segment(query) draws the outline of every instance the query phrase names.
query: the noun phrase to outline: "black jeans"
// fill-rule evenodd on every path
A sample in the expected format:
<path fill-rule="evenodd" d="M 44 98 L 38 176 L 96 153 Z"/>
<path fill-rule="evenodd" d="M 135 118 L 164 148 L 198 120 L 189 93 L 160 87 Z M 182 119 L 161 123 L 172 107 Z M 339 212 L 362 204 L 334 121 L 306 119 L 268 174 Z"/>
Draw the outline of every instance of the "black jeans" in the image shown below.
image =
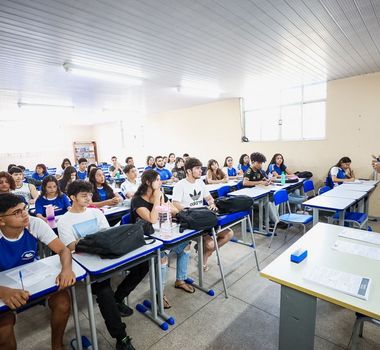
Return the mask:
<path fill-rule="evenodd" d="M 112 337 L 121 340 L 126 336 L 126 325 L 122 322 L 120 314 L 116 304 L 116 300 L 120 302 L 133 291 L 149 271 L 149 262 L 144 262 L 130 269 L 130 272 L 120 284 L 114 294 L 110 284 L 110 279 L 107 279 L 101 282 L 92 283 L 92 293 L 96 295 L 99 308 L 105 322 L 108 331 Z"/>

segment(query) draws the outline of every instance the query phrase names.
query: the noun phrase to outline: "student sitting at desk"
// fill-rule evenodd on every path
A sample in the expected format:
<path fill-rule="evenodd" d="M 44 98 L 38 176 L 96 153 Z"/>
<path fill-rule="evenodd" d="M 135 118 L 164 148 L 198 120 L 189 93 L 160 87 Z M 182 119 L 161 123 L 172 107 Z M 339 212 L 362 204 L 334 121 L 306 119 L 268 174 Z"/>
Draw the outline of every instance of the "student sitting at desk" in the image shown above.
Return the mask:
<path fill-rule="evenodd" d="M 87 179 L 85 180 L 88 180 L 88 177 L 92 169 L 96 168 L 96 169 L 98 168 L 96 164 L 92 163 L 88 165 L 87 168 Z"/>
<path fill-rule="evenodd" d="M 115 177 L 116 173 L 119 172 L 119 174 L 122 173 L 123 168 L 122 168 L 121 164 L 117 161 L 117 157 L 116 156 L 112 156 L 111 160 L 112 164 L 109 168 L 109 173 L 111 177 Z M 89 175 L 89 172 L 88 173 Z"/>
<path fill-rule="evenodd" d="M 223 172 L 219 167 L 219 165 L 217 161 L 213 159 L 212 159 L 208 161 L 208 163 L 206 176 L 206 180 L 208 184 L 212 184 L 227 183 L 229 179 L 228 175 Z"/>
<path fill-rule="evenodd" d="M 184 166 L 184 159 L 180 157 L 177 157 L 174 168 L 173 167 L 172 173 L 174 178 L 180 180 L 184 179 L 186 176 L 186 174 Z"/>
<path fill-rule="evenodd" d="M 79 158 L 78 161 L 78 169 L 77 173 L 78 179 L 85 180 L 87 177 L 87 170 L 86 172 L 87 164 L 88 163 L 86 158 Z"/>
<path fill-rule="evenodd" d="M 172 173 L 167 169 L 165 168 L 165 164 L 162 156 L 157 156 L 155 159 L 156 168 L 154 169 L 160 176 L 162 184 L 168 183 L 172 183 L 175 179 L 176 178 L 173 179 Z"/>
<path fill-rule="evenodd" d="M 130 202 L 133 196 L 137 190 L 140 184 L 140 182 L 138 179 L 138 171 L 134 165 L 127 165 L 123 170 L 125 174 L 126 178 L 124 182 L 122 183 L 121 188 L 121 192 L 128 201 Z"/>
<path fill-rule="evenodd" d="M 32 174 L 32 178 L 38 181 L 42 181 L 43 179 L 49 175 L 49 174 L 45 165 L 43 164 L 37 164 L 35 168 L 35 172 Z"/>
<path fill-rule="evenodd" d="M 145 166 L 144 170 L 151 170 L 155 168 L 154 160 L 153 156 L 148 156 L 146 162 L 146 168 Z"/>
<path fill-rule="evenodd" d="M 64 350 L 63 337 L 70 313 L 70 297 L 65 288 L 73 285 L 76 281 L 76 277 L 72 270 L 70 252 L 46 223 L 38 218 L 28 216 L 27 207 L 18 196 L 11 194 L 0 194 L 0 271 L 4 271 L 33 262 L 38 256 L 38 241 L 44 242 L 53 252 L 59 255 L 62 267 L 61 271 L 55 280 L 60 290 L 47 297 L 48 304 L 51 311 L 51 349 L 56 350 Z M 14 325 L 16 320 L 15 313 L 11 311 L 0 315 L 0 349 L 16 350 L 17 345 L 14 330 Z M 27 290 L 11 288 L 4 286 L 0 286 L 0 299 L 12 310 L 19 308 L 28 302 L 30 294 Z"/>
<path fill-rule="evenodd" d="M 58 181 L 61 192 L 66 193 L 67 187 L 70 183 L 78 179 L 77 174 L 75 167 L 71 166 L 67 166 L 69 167 L 66 167 L 60 180 Z"/>
<path fill-rule="evenodd" d="M 174 153 L 170 153 L 168 157 L 168 162 L 166 164 L 166 168 L 173 173 L 172 171 L 175 165 L 176 159 L 176 158 Z"/>
<path fill-rule="evenodd" d="M 15 194 L 23 196 L 24 197 L 26 202 L 33 205 L 38 196 L 38 192 L 35 186 L 32 184 L 27 183 L 23 182 L 24 178 L 24 174 L 22 169 L 18 167 L 12 167 L 9 172 L 12 176 L 15 182 L 16 187 L 14 191 L 11 192 Z"/>
<path fill-rule="evenodd" d="M 224 171 L 224 173 L 228 175 L 229 179 L 236 179 L 238 174 L 238 173 L 236 169 L 233 165 L 233 161 L 232 157 L 228 156 L 225 159 L 223 171 Z"/>
<path fill-rule="evenodd" d="M 111 186 L 106 182 L 104 174 L 101 169 L 92 169 L 89 177 L 89 181 L 93 186 L 93 192 L 92 190 L 93 195 L 92 199 L 93 203 L 92 204 L 99 208 L 106 206 L 114 206 L 122 202 L 122 198 L 118 195 L 115 194 Z"/>
<path fill-rule="evenodd" d="M 127 166 L 129 165 L 133 165 L 134 167 L 134 161 L 133 157 L 129 156 L 127 157 L 126 158 L 125 162 Z"/>
<path fill-rule="evenodd" d="M 267 172 L 268 176 L 270 173 L 275 178 L 281 178 L 282 173 L 284 172 L 287 178 L 288 177 L 295 177 L 295 174 L 291 172 L 290 171 L 284 163 L 284 159 L 281 153 L 276 153 L 272 158 L 268 167 Z"/>
<path fill-rule="evenodd" d="M 248 169 L 250 165 L 250 159 L 248 155 L 249 154 L 242 154 L 240 157 L 238 167 L 238 174 L 240 175 L 244 175 L 244 174 Z"/>
<path fill-rule="evenodd" d="M 333 187 L 341 184 L 347 182 L 351 182 L 355 181 L 355 177 L 352 169 L 351 168 L 351 159 L 348 157 L 342 157 L 335 166 L 333 166 L 328 173 L 327 182 L 330 182 L 325 184 L 329 185 L 327 186 Z"/>
<path fill-rule="evenodd" d="M 42 187 L 40 196 L 37 199 L 35 203 L 35 212 L 36 216 L 47 222 L 46 213 L 46 206 L 53 205 L 54 211 L 55 216 L 62 215 L 68 211 L 71 207 L 71 203 L 69 199 L 66 194 L 62 193 L 59 188 L 58 181 L 54 176 L 50 175 L 44 179 L 42 183 Z"/>
<path fill-rule="evenodd" d="M 132 222 L 136 222 L 137 218 L 140 218 L 153 224 L 157 223 L 159 218 L 157 209 L 164 201 L 167 202 L 168 200 L 161 190 L 161 182 L 159 174 L 153 170 L 149 170 L 142 173 L 141 183 L 132 200 L 131 209 Z M 188 269 L 189 253 L 190 246 L 188 240 L 178 245 L 172 249 L 177 255 L 177 265 L 175 287 L 183 290 L 189 293 L 194 293 L 195 291 L 194 287 L 186 283 Z M 163 283 L 165 283 L 168 266 L 168 260 L 166 256 L 162 256 L 162 267 Z M 171 205 L 171 211 L 173 216 L 179 212 L 175 207 Z M 166 308 L 170 308 L 170 304 L 166 297 L 164 297 L 164 303 Z"/>
<path fill-rule="evenodd" d="M 112 338 L 117 339 L 116 350 L 135 350 L 131 343 L 131 338 L 126 335 L 126 325 L 122 322 L 121 317 L 126 317 L 133 314 L 133 310 L 124 303 L 124 299 L 131 293 L 142 280 L 149 271 L 149 263 L 145 262 L 129 269 L 129 273 L 119 285 L 114 293 L 111 287 L 110 278 L 100 282 L 96 282 L 91 284 L 92 293 L 96 296 L 96 300 L 108 331 Z M 95 208 L 88 208 L 92 197 L 92 186 L 89 182 L 78 180 L 69 185 L 67 193 L 72 202 L 72 206 L 68 212 L 62 216 L 58 222 L 58 230 L 59 236 L 62 241 L 71 251 L 75 251 L 76 244 L 81 237 L 106 229 L 110 227 L 104 214 L 99 210 Z"/>
<path fill-rule="evenodd" d="M 10 193 L 10 192 L 15 190 L 16 186 L 15 182 L 12 176 L 8 173 L 4 171 L 1 171 L 0 174 L 0 194 L 5 193 Z"/>
<path fill-rule="evenodd" d="M 185 162 L 186 178 L 179 181 L 173 189 L 173 194 L 172 198 L 173 204 L 178 210 L 182 210 L 185 208 L 194 208 L 203 206 L 203 202 L 205 199 L 211 210 L 217 210 L 212 197 L 206 187 L 205 183 L 201 179 L 202 169 L 202 163 L 197 158 L 190 158 Z M 204 262 L 203 268 L 207 272 L 209 268 L 208 259 L 216 248 L 213 239 L 208 235 L 203 235 L 204 249 L 203 256 Z M 233 232 L 230 228 L 219 233 L 217 237 L 218 247 L 221 247 L 233 238 Z"/>
<path fill-rule="evenodd" d="M 55 175 L 58 180 L 62 177 L 64 170 L 68 167 L 72 165 L 70 160 L 68 158 L 64 158 L 60 166 L 60 167 L 57 168 L 56 173 Z"/>

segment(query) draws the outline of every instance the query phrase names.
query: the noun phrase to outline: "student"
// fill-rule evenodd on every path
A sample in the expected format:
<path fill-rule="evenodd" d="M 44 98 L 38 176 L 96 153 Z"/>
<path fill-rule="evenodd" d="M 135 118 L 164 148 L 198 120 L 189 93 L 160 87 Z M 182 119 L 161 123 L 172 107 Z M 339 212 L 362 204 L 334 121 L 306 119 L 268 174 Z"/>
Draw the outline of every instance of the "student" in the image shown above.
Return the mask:
<path fill-rule="evenodd" d="M 2 171 L 0 173 L 0 194 L 5 193 L 10 193 L 10 192 L 15 190 L 16 189 L 16 185 L 14 179 L 8 172 Z"/>
<path fill-rule="evenodd" d="M 141 183 L 132 200 L 131 207 L 131 212 L 132 222 L 136 222 L 138 217 L 152 224 L 158 223 L 158 212 L 157 208 L 165 201 L 167 202 L 167 198 L 160 189 L 161 187 L 161 181 L 158 172 L 149 169 L 142 174 Z M 177 254 L 177 265 L 175 287 L 183 290 L 189 293 L 194 293 L 195 291 L 194 287 L 186 283 L 188 269 L 189 253 L 190 246 L 188 240 L 171 249 Z M 162 266 L 163 284 L 166 280 L 167 268 L 168 261 L 167 258 L 163 257 Z M 173 216 L 177 214 L 178 210 L 173 206 L 171 204 L 171 211 Z M 171 306 L 165 296 L 164 301 L 167 309 Z"/>
<path fill-rule="evenodd" d="M 154 170 L 158 172 L 160 176 L 162 184 L 168 183 L 172 183 L 173 181 L 172 173 L 167 169 L 165 168 L 165 164 L 162 156 L 157 156 L 155 159 L 156 168 Z"/>
<path fill-rule="evenodd" d="M 127 157 L 125 161 L 126 165 L 133 165 L 134 167 L 134 161 L 133 157 L 129 156 L 130 157 Z"/>
<path fill-rule="evenodd" d="M 288 169 L 284 163 L 284 159 L 281 153 L 276 153 L 272 158 L 269 165 L 267 171 L 267 175 L 272 174 L 273 177 L 277 178 L 281 178 L 282 173 L 284 172 L 287 177 L 294 177 L 295 175 Z"/>
<path fill-rule="evenodd" d="M 12 176 L 15 182 L 16 186 L 15 190 L 11 192 L 13 193 L 24 197 L 26 202 L 33 205 L 38 196 L 38 192 L 36 188 L 33 184 L 23 182 L 24 178 L 24 174 L 21 168 L 17 167 L 12 167 L 9 172 Z"/>
<path fill-rule="evenodd" d="M 111 177 L 115 177 L 116 173 L 119 172 L 121 174 L 123 170 L 122 166 L 121 165 L 117 160 L 117 158 L 116 156 L 112 156 L 111 160 L 112 164 L 108 169 Z M 89 171 L 88 174 L 90 173 Z"/>
<path fill-rule="evenodd" d="M 190 157 L 188 153 L 184 153 L 182 157 L 184 160 L 184 162 L 188 161 L 186 160 L 190 158 Z"/>
<path fill-rule="evenodd" d="M 64 170 L 68 167 L 72 165 L 70 160 L 68 158 L 64 158 L 62 162 L 60 167 L 58 169 L 57 167 L 56 173 L 55 175 L 58 180 L 62 177 Z"/>
<path fill-rule="evenodd" d="M 135 349 L 131 343 L 131 338 L 127 336 L 124 323 L 122 322 L 121 317 L 126 317 L 133 314 L 133 310 L 126 305 L 123 300 L 131 293 L 149 271 L 149 264 L 146 262 L 131 268 L 129 273 L 119 285 L 115 293 L 113 292 L 109 278 L 100 282 L 96 282 L 91 284 L 92 293 L 96 296 L 96 300 L 108 331 L 111 336 L 117 340 L 116 347 L 117 350 L 133 350 Z M 75 251 L 76 244 L 81 237 L 109 228 L 107 220 L 102 212 L 95 208 L 88 208 L 91 202 L 92 194 L 92 187 L 91 183 L 85 181 L 77 180 L 69 184 L 67 193 L 72 202 L 72 206 L 68 212 L 62 216 L 58 222 L 58 230 L 59 236 L 62 241 L 71 251 Z"/>
<path fill-rule="evenodd" d="M 208 163 L 206 177 L 207 182 L 208 184 L 212 184 L 227 183 L 229 179 L 228 175 L 223 172 L 219 167 L 219 165 L 217 161 L 213 159 L 212 159 L 208 161 Z M 186 165 L 186 160 L 185 163 Z"/>
<path fill-rule="evenodd" d="M 87 170 L 86 172 L 87 166 L 87 159 L 85 158 L 79 158 L 78 161 L 78 168 L 77 175 L 78 179 L 85 180 L 87 177 Z"/>
<path fill-rule="evenodd" d="M 166 163 L 166 167 L 169 171 L 173 172 L 172 171 L 175 165 L 176 159 L 175 155 L 174 153 L 170 153 L 168 157 L 168 162 Z"/>
<path fill-rule="evenodd" d="M 77 173 L 76 169 L 72 166 L 67 166 L 69 167 L 66 167 L 60 180 L 58 181 L 61 192 L 66 193 L 67 188 L 68 184 L 69 184 L 77 179 L 78 179 Z"/>
<path fill-rule="evenodd" d="M 189 207 L 192 208 L 203 206 L 203 201 L 205 200 L 211 210 L 217 210 L 213 198 L 210 194 L 205 184 L 201 179 L 202 169 L 202 164 L 197 158 L 190 158 L 185 162 L 186 178 L 179 181 L 173 189 L 173 194 L 172 198 L 173 204 L 179 211 Z M 215 249 L 214 241 L 208 234 L 203 237 L 204 246 L 203 259 L 204 264 L 203 268 L 205 272 L 209 270 L 208 259 L 212 254 Z M 233 236 L 233 232 L 230 228 L 219 233 L 217 239 L 218 247 L 221 247 L 229 241 L 230 241 Z"/>
<path fill-rule="evenodd" d="M 183 158 L 177 157 L 175 164 L 175 165 L 172 172 L 174 180 L 175 181 L 181 180 L 185 178 L 186 177 L 186 173 L 184 165 L 185 163 Z"/>
<path fill-rule="evenodd" d="M 44 242 L 54 253 L 59 255 L 62 268 L 55 281 L 60 290 L 47 297 L 48 304 L 51 311 L 50 319 L 51 329 L 51 349 L 56 350 L 64 350 L 63 337 L 70 313 L 70 298 L 66 288 L 73 285 L 76 281 L 76 277 L 72 270 L 72 262 L 70 252 L 46 223 L 38 218 L 30 217 L 27 211 L 27 207 L 18 196 L 11 194 L 0 194 L 0 271 L 5 271 L 15 267 L 28 264 L 36 260 L 38 256 L 38 241 Z M 0 289 L 0 298 L 12 311 L 0 314 L 0 349 L 10 349 L 15 350 L 17 346 L 14 330 L 14 326 L 16 319 L 14 310 L 26 304 L 30 297 L 30 291 L 13 288 L 2 285 Z"/>
<path fill-rule="evenodd" d="M 16 164 L 11 164 L 13 163 L 9 164 L 7 168 L 7 172 L 9 173 L 10 169 L 14 167 L 18 167 L 17 166 Z"/>
<path fill-rule="evenodd" d="M 35 170 L 36 171 L 32 174 L 32 178 L 38 181 L 42 181 L 45 177 L 49 176 L 49 174 L 45 165 L 43 164 L 37 164 Z"/>
<path fill-rule="evenodd" d="M 150 170 L 154 169 L 155 165 L 154 162 L 154 158 L 152 156 L 148 156 L 146 161 L 146 165 L 148 165 L 143 169 L 146 170 Z"/>
<path fill-rule="evenodd" d="M 238 174 L 237 170 L 233 166 L 233 161 L 232 157 L 228 156 L 225 159 L 224 166 L 223 170 L 225 174 L 227 174 L 230 179 L 236 179 Z"/>
<path fill-rule="evenodd" d="M 138 172 L 135 166 L 133 165 L 127 165 L 123 170 L 126 177 L 126 180 L 122 183 L 121 188 L 121 193 L 127 198 L 125 199 L 131 200 L 133 196 L 137 190 L 140 184 L 140 181 L 138 181 Z"/>
<path fill-rule="evenodd" d="M 352 169 L 351 168 L 351 159 L 348 157 L 342 157 L 335 166 L 333 166 L 330 170 L 327 176 L 331 179 L 334 186 L 340 185 L 345 182 L 351 182 L 355 181 L 355 177 Z"/>
<path fill-rule="evenodd" d="M 104 172 L 100 169 L 92 169 L 92 170 L 89 176 L 89 182 L 94 186 L 92 191 L 93 195 L 92 200 L 94 205 L 98 208 L 105 206 L 114 206 L 122 202 L 122 198 L 120 196 L 115 194 L 111 186 L 108 185 L 105 179 Z"/>
<path fill-rule="evenodd" d="M 36 216 L 46 221 L 46 206 L 53 205 L 55 216 L 64 214 L 70 209 L 71 205 L 70 201 L 66 194 L 62 193 L 59 187 L 58 180 L 53 176 L 49 175 L 49 176 L 43 179 L 41 193 L 37 199 L 35 205 L 35 212 Z"/>
<path fill-rule="evenodd" d="M 250 165 L 250 159 L 248 155 L 249 154 L 242 154 L 240 157 L 238 167 L 238 174 L 240 175 L 244 175 L 244 174 L 248 169 Z"/>
<path fill-rule="evenodd" d="M 87 175 L 88 177 L 89 175 L 92 169 L 97 168 L 97 165 L 93 163 L 91 165 L 90 163 L 87 167 Z M 88 178 L 87 176 L 87 180 Z"/>

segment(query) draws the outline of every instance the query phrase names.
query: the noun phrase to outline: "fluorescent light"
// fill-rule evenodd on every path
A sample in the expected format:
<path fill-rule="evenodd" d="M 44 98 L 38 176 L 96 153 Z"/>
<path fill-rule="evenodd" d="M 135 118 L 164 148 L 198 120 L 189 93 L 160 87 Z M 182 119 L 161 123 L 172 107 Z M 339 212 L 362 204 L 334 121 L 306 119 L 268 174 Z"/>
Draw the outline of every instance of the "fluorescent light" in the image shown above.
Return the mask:
<path fill-rule="evenodd" d="M 47 104 L 33 103 L 23 102 L 19 101 L 16 105 L 20 108 L 28 107 L 44 108 L 60 108 L 73 109 L 76 108 L 72 105 L 63 105 L 51 104 Z"/>
<path fill-rule="evenodd" d="M 130 85 L 137 86 L 142 85 L 142 79 L 137 78 L 126 75 L 116 72 L 86 67 L 81 66 L 67 62 L 62 65 L 66 72 L 85 77 L 90 78 L 109 81 L 117 83 Z"/>
<path fill-rule="evenodd" d="M 219 90 L 215 89 L 211 89 L 200 87 L 201 88 L 190 86 L 177 86 L 176 89 L 177 92 L 187 96 L 199 97 L 204 98 L 219 98 L 222 92 Z"/>

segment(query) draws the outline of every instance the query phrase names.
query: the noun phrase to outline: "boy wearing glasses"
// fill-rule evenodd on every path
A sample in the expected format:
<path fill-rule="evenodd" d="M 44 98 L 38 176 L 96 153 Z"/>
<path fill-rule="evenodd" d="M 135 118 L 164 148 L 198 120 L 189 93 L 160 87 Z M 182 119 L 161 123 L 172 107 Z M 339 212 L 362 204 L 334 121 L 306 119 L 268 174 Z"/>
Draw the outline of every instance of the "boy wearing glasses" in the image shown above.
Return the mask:
<path fill-rule="evenodd" d="M 76 277 L 72 270 L 70 252 L 57 237 L 50 227 L 42 219 L 28 216 L 27 207 L 20 197 L 10 193 L 0 195 L 0 271 L 4 271 L 12 268 L 30 263 L 36 260 L 37 254 L 38 241 L 44 242 L 53 252 L 59 255 L 62 267 L 60 274 L 55 278 L 60 290 L 48 297 L 48 304 L 51 310 L 51 327 L 52 331 L 51 342 L 52 350 L 63 350 L 63 336 L 70 313 L 70 300 L 69 295 L 65 289 L 75 283 Z M 15 350 L 17 345 L 14 332 L 15 316 L 14 312 L 7 312 L 0 315 L 0 349 Z M 16 309 L 26 304 L 30 296 L 28 290 L 17 289 L 0 286 L 0 299 L 12 310 Z"/>
<path fill-rule="evenodd" d="M 96 299 L 101 313 L 105 321 L 107 329 L 111 336 L 117 340 L 116 345 L 116 350 L 134 350 L 130 337 L 127 336 L 124 323 L 122 322 L 121 317 L 129 316 L 134 312 L 123 301 L 145 276 L 149 270 L 149 263 L 142 263 L 130 269 L 128 274 L 118 287 L 114 294 L 109 279 L 100 282 L 96 282 L 91 285 L 93 294 L 96 295 Z M 67 194 L 72 202 L 72 207 L 58 221 L 58 229 L 59 237 L 63 242 L 71 251 L 75 251 L 76 245 L 79 239 L 87 235 L 92 234 L 110 227 L 108 222 L 102 211 L 97 208 L 87 208 L 91 204 L 92 194 L 92 187 L 91 183 L 77 179 L 68 185 Z"/>

